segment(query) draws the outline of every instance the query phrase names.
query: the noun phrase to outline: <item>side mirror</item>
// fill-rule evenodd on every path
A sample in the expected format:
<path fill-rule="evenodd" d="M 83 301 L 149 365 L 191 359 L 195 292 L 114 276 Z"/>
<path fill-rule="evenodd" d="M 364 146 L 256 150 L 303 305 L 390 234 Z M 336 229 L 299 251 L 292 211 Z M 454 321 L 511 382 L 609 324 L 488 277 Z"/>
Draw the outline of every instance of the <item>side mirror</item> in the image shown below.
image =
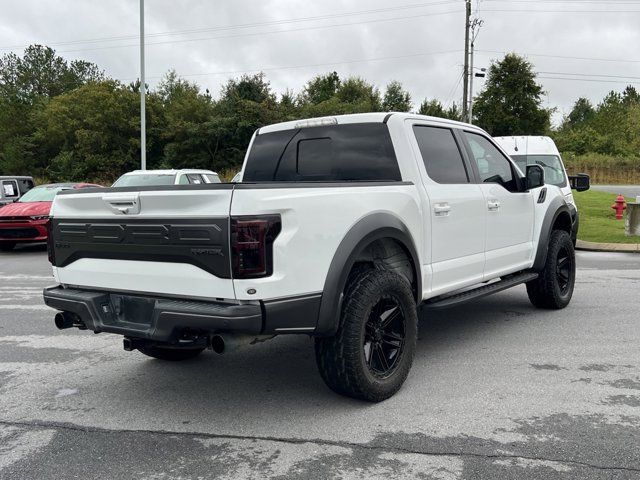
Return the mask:
<path fill-rule="evenodd" d="M 579 192 L 585 191 L 590 189 L 590 176 L 586 174 L 579 174 L 575 175 L 569 175 L 569 181 L 571 188 Z"/>
<path fill-rule="evenodd" d="M 526 190 L 528 191 L 535 188 L 542 187 L 545 183 L 544 172 L 543 168 L 539 165 L 528 165 L 526 168 Z"/>

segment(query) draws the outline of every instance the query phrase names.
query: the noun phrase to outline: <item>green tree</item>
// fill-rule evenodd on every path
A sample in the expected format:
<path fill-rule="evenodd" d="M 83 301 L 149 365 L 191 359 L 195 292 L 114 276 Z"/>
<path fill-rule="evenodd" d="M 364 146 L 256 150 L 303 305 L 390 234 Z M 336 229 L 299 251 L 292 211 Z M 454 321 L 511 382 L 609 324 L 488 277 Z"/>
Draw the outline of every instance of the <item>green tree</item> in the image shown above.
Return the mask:
<path fill-rule="evenodd" d="M 79 60 L 68 62 L 62 57 L 58 56 L 52 48 L 39 45 L 31 45 L 25 49 L 24 54 L 20 57 L 13 53 L 5 54 L 0 60 L 0 95 L 10 98 L 12 97 L 28 103 L 32 103 L 43 98 L 51 98 L 74 89 L 90 81 L 101 80 L 104 76 L 103 72 L 94 64 Z"/>
<path fill-rule="evenodd" d="M 212 160 L 212 140 L 207 133 L 207 127 L 214 113 L 214 102 L 208 93 L 202 94 L 198 85 L 179 77 L 175 71 L 171 70 L 163 78 L 154 93 L 162 107 L 161 116 L 156 123 L 158 130 L 150 132 L 151 136 L 159 139 L 160 145 L 157 157 L 160 165 L 167 167 L 181 168 L 186 167 L 197 168 L 209 168 Z"/>
<path fill-rule="evenodd" d="M 586 124 L 592 120 L 596 112 L 591 103 L 588 99 L 581 97 L 576 101 L 572 110 L 569 114 L 565 122 L 565 126 L 569 128 L 577 127 Z"/>
<path fill-rule="evenodd" d="M 443 118 L 459 121 L 461 117 L 461 113 L 455 103 L 451 103 L 453 104 L 446 110 L 439 100 L 435 99 L 430 100 L 426 98 L 421 104 L 418 112 L 419 114 Z"/>
<path fill-rule="evenodd" d="M 306 85 L 302 97 L 302 101 L 305 103 L 310 103 L 316 105 L 326 101 L 335 96 L 341 84 L 341 81 L 338 74 L 335 71 L 328 74 L 315 76 Z"/>
<path fill-rule="evenodd" d="M 32 138 L 39 146 L 38 151 L 41 157 L 49 160 L 46 169 L 48 175 L 55 180 L 83 180 L 92 179 L 108 183 L 126 171 L 137 168 L 139 160 L 139 96 L 118 82 L 110 80 L 106 81 L 88 83 L 72 91 L 53 98 L 39 115 L 36 121 L 38 127 Z M 148 101 L 149 123 L 153 127 L 157 102 Z"/>
<path fill-rule="evenodd" d="M 251 76 L 244 75 L 238 80 L 230 79 L 222 89 L 221 99 L 214 104 L 213 115 L 203 128 L 206 128 L 207 142 L 212 142 L 210 166 L 216 170 L 221 170 L 227 168 L 236 168 L 241 164 L 249 142 L 255 130 L 267 124 L 275 123 L 281 120 L 279 106 L 275 95 L 271 90 L 269 82 L 265 78 L 263 73 Z"/>
<path fill-rule="evenodd" d="M 412 106 L 410 93 L 403 89 L 402 84 L 398 81 L 392 81 L 387 85 L 382 104 L 383 111 L 409 112 Z"/>
<path fill-rule="evenodd" d="M 343 103 L 348 104 L 353 111 L 351 113 L 371 111 L 380 111 L 382 104 L 379 91 L 376 87 L 360 77 L 350 77 L 340 84 L 335 96 Z"/>
<path fill-rule="evenodd" d="M 531 64 L 522 57 L 512 53 L 507 55 L 500 61 L 492 64 L 488 71 L 488 75 L 484 90 L 476 97 L 474 105 L 474 116 L 477 124 L 494 136 L 513 135 L 539 135 L 544 134 L 549 130 L 551 110 L 542 107 L 543 93 L 542 86 L 536 83 L 536 75 L 533 71 Z"/>

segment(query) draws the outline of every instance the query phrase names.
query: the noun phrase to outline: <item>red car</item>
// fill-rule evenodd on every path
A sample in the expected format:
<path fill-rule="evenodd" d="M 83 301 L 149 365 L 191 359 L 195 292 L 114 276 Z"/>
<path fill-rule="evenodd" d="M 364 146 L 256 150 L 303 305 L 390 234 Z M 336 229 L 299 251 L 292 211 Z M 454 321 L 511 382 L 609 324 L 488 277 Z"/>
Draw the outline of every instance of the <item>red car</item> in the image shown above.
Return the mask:
<path fill-rule="evenodd" d="M 8 251 L 14 248 L 17 243 L 36 242 L 44 242 L 47 238 L 47 226 L 51 205 L 55 196 L 59 191 L 64 190 L 91 187 L 101 187 L 100 185 L 85 183 L 61 183 L 38 186 L 28 191 L 16 202 L 0 208 L 0 250 Z"/>

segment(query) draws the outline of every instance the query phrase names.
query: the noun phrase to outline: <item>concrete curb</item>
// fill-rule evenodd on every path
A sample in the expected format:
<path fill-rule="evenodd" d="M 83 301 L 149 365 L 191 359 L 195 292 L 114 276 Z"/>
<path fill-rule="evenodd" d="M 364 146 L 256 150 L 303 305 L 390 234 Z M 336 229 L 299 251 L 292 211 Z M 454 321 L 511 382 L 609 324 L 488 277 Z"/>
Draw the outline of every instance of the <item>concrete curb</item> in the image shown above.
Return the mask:
<path fill-rule="evenodd" d="M 591 251 L 602 252 L 627 252 L 640 253 L 640 244 L 604 243 L 587 242 L 581 240 L 577 240 L 576 247 L 577 250 Z"/>

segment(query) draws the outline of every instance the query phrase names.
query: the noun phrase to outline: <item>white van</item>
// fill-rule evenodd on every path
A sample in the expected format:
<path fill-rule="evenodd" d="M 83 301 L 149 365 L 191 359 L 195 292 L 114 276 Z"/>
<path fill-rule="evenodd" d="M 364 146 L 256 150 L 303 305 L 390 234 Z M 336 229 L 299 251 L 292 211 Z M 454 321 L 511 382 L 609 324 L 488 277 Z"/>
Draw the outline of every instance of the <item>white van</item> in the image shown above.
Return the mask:
<path fill-rule="evenodd" d="M 572 238 L 575 243 L 579 222 L 577 208 L 572 192 L 572 187 L 576 188 L 574 182 L 568 176 L 560 154 L 554 142 L 549 136 L 506 136 L 504 137 L 494 137 L 495 141 L 509 154 L 522 171 L 526 171 L 526 165 L 540 165 L 545 170 L 545 183 L 558 186 L 564 195 L 567 203 L 572 207 L 572 219 L 573 223 Z M 586 177 L 586 188 L 582 186 L 577 188 L 579 192 L 588 189 L 588 177 Z M 581 179 L 585 180 L 583 175 Z"/>

